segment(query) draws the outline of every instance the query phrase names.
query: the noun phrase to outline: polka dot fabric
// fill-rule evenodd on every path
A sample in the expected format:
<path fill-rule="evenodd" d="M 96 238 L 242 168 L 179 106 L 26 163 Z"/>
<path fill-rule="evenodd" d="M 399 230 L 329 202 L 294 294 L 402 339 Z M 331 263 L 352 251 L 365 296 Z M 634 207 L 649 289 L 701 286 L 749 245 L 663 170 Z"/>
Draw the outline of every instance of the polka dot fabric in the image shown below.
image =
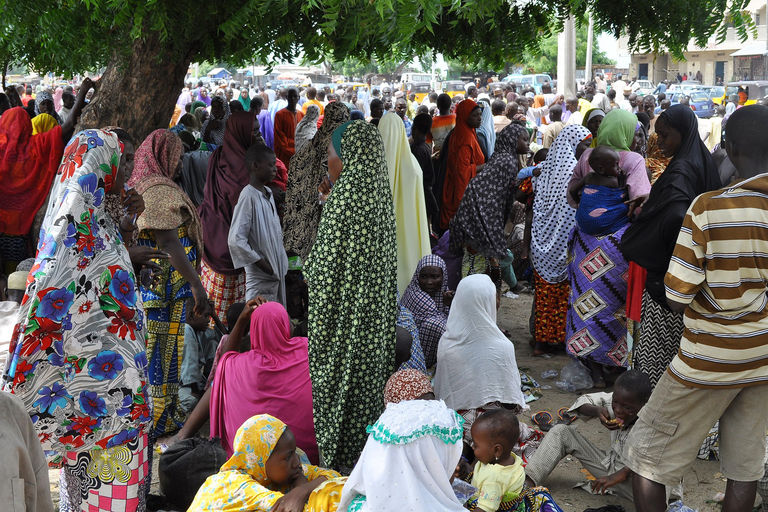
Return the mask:
<path fill-rule="evenodd" d="M 344 164 L 343 171 L 335 184 L 323 211 L 316 240 L 304 269 L 309 287 L 309 352 L 310 374 L 313 383 L 314 417 L 318 443 L 324 463 L 332 468 L 352 467 L 365 443 L 367 426 L 375 421 L 383 409 L 382 396 L 388 377 L 394 370 L 395 325 L 397 316 L 396 252 L 395 219 L 382 140 L 377 128 L 362 121 L 354 121 L 343 127 L 340 156 Z"/>
<path fill-rule="evenodd" d="M 542 167 L 541 175 L 533 178 L 535 196 L 533 206 L 533 215 L 531 250 L 534 268 L 541 278 L 550 283 L 558 283 L 567 279 L 567 271 L 568 241 L 571 231 L 575 225 L 575 210 L 567 202 L 567 187 L 577 162 L 575 155 L 576 146 L 583 140 L 591 135 L 588 129 L 579 125 L 569 125 L 564 128 L 550 148 L 548 155 Z"/>

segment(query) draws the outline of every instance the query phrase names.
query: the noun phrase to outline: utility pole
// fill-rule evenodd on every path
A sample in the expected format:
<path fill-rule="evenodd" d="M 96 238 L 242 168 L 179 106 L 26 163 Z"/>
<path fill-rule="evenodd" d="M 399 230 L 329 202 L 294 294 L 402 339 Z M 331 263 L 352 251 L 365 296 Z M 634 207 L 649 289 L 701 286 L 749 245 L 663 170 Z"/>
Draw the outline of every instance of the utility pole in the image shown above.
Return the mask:
<path fill-rule="evenodd" d="M 571 97 L 575 96 L 575 22 L 573 16 L 569 16 L 564 23 L 563 30 L 558 36 L 558 43 L 557 92 L 567 97 Z"/>
<path fill-rule="evenodd" d="M 591 13 L 589 13 L 588 23 L 587 46 L 586 52 L 585 73 L 585 83 L 590 81 L 592 78 L 592 70 L 593 48 L 593 41 L 594 21 L 593 17 Z"/>

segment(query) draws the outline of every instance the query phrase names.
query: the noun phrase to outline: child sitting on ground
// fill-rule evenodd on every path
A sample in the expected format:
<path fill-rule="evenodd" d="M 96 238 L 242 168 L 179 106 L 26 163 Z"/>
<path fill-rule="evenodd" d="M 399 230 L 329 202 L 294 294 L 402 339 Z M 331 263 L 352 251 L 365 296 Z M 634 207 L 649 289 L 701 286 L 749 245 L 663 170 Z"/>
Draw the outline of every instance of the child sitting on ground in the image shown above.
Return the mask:
<path fill-rule="evenodd" d="M 180 402 L 185 411 L 191 411 L 194 407 L 205 389 L 219 341 L 219 335 L 212 329 L 208 328 L 209 320 L 208 316 L 195 316 L 194 311 L 194 300 L 190 298 L 187 302 L 187 311 L 184 335 L 184 344 L 181 369 L 181 386 L 179 390 Z"/>
<path fill-rule="evenodd" d="M 650 396 L 652 390 L 648 376 L 638 370 L 628 370 L 616 380 L 613 393 L 594 393 L 584 395 L 578 398 L 569 411 L 586 418 L 598 418 L 605 427 L 611 431 L 611 448 L 607 450 L 596 447 L 572 426 L 561 424 L 555 426 L 548 432 L 538 449 L 531 457 L 525 469 L 527 477 L 526 482 L 529 486 L 540 485 L 555 468 L 561 459 L 567 455 L 573 455 L 596 478 L 591 484 L 591 492 L 603 494 L 609 489 L 618 496 L 632 500 L 631 471 L 627 468 L 623 458 L 624 445 L 639 412 Z"/>
<path fill-rule="evenodd" d="M 579 204 L 576 214 L 576 220 L 581 230 L 586 233 L 595 236 L 601 236 L 616 232 L 629 222 L 628 214 L 629 208 L 626 202 L 625 178 L 619 166 L 620 156 L 618 152 L 606 146 L 598 146 L 590 153 L 588 161 L 592 170 L 579 182 L 571 186 L 570 191 L 573 197 Z"/>
<path fill-rule="evenodd" d="M 522 491 L 525 478 L 525 472 L 521 459 L 511 451 L 520 438 L 520 427 L 516 414 L 506 409 L 493 409 L 485 412 L 472 425 L 471 433 L 474 446 L 474 454 L 477 460 L 471 484 L 478 489 L 477 498 L 477 508 L 486 512 L 496 512 L 502 504 L 516 499 Z"/>

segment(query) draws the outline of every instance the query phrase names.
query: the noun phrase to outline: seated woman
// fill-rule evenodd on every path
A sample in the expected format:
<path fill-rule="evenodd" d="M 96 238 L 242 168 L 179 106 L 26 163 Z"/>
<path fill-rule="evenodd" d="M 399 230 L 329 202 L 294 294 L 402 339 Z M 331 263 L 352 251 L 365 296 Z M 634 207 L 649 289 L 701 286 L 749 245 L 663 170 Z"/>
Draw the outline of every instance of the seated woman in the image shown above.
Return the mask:
<path fill-rule="evenodd" d="M 459 284 L 448 318 L 445 332 L 440 340 L 437 358 L 437 369 L 434 382 L 436 396 L 462 415 L 466 421 L 464 426 L 466 441 L 470 440 L 471 425 L 478 416 L 487 409 L 500 408 L 519 410 L 527 407 L 521 388 L 521 378 L 516 362 L 514 344 L 497 328 L 496 319 L 499 302 L 496 288 L 489 276 L 484 274 L 473 274 L 463 279 Z"/>
<path fill-rule="evenodd" d="M 462 454 L 462 419 L 457 413 L 447 408 L 443 402 L 432 400 L 408 400 L 390 404 L 374 425 L 368 428 L 369 436 L 359 460 L 343 489 L 338 510 L 354 512 L 398 512 L 405 510 L 456 512 L 464 510 L 451 487 L 451 478 Z"/>
<path fill-rule="evenodd" d="M 238 429 L 234 442 L 234 453 L 217 474 L 209 477 L 202 485 L 187 512 L 215 511 L 220 512 L 267 512 L 275 510 L 304 510 L 308 512 L 336 512 L 344 480 L 339 473 L 309 465 L 300 465 L 294 434 L 286 424 L 273 416 L 262 414 L 250 418 Z"/>
<path fill-rule="evenodd" d="M 430 254 L 421 258 L 411 280 L 402 297 L 401 304 L 411 312 L 415 320 L 424 355 L 426 367 L 430 368 L 434 366 L 437 358 L 438 343 L 445 330 L 449 308 L 454 293 L 447 290 L 446 273 L 446 264 L 440 256 Z"/>
<path fill-rule="evenodd" d="M 223 446 L 230 456 L 233 452 L 233 440 L 242 423 L 255 414 L 270 414 L 283 418 L 295 436 L 296 443 L 307 455 L 312 462 L 318 461 L 318 452 L 313 421 L 312 387 L 309 374 L 308 349 L 307 337 L 290 337 L 290 319 L 284 307 L 277 302 L 266 302 L 260 297 L 248 302 L 227 339 L 222 342 L 222 356 L 216 367 L 216 374 L 211 388 L 210 409 L 211 437 L 221 437 Z M 237 353 L 238 343 L 250 322 L 251 350 L 244 353 Z"/>

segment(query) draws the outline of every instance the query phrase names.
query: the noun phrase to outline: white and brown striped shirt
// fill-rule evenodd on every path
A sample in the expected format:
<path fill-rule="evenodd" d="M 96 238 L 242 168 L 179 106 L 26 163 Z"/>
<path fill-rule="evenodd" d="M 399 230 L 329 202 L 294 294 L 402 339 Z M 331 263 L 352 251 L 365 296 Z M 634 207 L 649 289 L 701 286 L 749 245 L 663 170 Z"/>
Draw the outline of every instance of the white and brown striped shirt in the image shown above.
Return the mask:
<path fill-rule="evenodd" d="M 688 304 L 684 318 L 685 328 L 678 353 L 669 366 L 670 375 L 688 385 L 707 388 L 741 387 L 768 382 L 768 244 L 768 172 L 737 184 L 732 187 L 702 194 L 692 204 L 683 223 L 665 280 L 667 299 Z"/>

